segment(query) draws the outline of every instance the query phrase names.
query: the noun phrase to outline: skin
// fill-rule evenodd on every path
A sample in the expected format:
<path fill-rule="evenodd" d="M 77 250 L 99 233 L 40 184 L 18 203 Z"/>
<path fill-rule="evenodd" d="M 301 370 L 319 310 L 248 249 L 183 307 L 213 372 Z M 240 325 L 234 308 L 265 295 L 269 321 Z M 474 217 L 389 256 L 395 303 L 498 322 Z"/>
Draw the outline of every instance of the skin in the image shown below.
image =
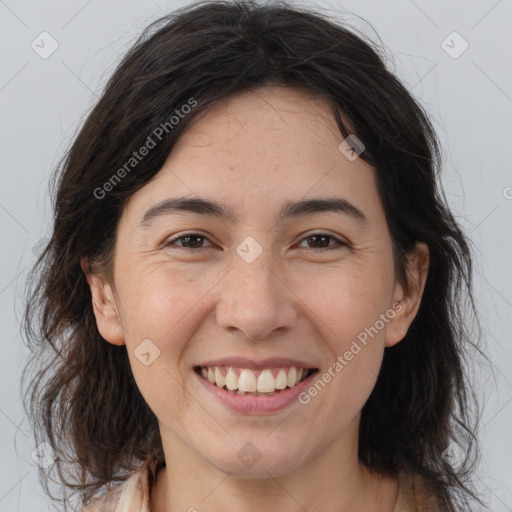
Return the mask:
<path fill-rule="evenodd" d="M 151 499 L 151 512 L 238 510 L 242 512 L 265 511 L 392 511 L 398 496 L 397 478 L 370 474 L 357 460 L 359 414 L 376 381 L 385 348 L 402 341 L 418 309 L 428 269 L 428 247 L 419 243 L 410 257 L 410 291 L 399 285 L 394 271 L 391 239 L 377 191 L 375 170 L 360 158 L 350 162 L 337 147 L 343 141 L 326 101 L 307 92 L 276 86 L 269 86 L 227 98 L 194 121 L 178 142 L 157 177 L 131 196 L 119 221 L 111 279 L 83 264 L 90 284 L 98 329 L 107 342 L 126 346 L 135 380 L 145 400 L 158 418 L 167 466 L 159 474 Z M 279 412 L 257 415 L 232 412 L 203 389 L 192 367 L 206 360 L 230 355 L 259 359 L 276 356 L 293 357 L 309 362 L 323 373 L 350 348 L 352 341 L 398 302 L 401 309 L 307 406 L 296 403 Z M 185 195 L 212 198 L 232 208 L 239 218 L 238 224 L 189 212 L 161 216 L 145 227 L 139 226 L 144 212 L 164 199 Z M 364 212 L 368 220 L 364 225 L 341 213 L 322 212 L 276 222 L 275 218 L 284 201 L 327 196 L 342 197 Z M 250 235 L 261 245 L 263 253 L 250 264 L 236 253 L 237 246 Z M 147 367 L 134 355 L 135 348 L 148 338 L 160 349 L 160 355 Z M 249 441 L 261 452 L 261 459 L 250 469 L 241 463 L 236 453 Z M 188 247 L 182 238 L 169 247 L 163 243 L 188 232 L 206 236 Z M 347 247 L 328 239 L 328 250 L 320 242 L 307 238 L 318 231 L 347 242 Z"/>

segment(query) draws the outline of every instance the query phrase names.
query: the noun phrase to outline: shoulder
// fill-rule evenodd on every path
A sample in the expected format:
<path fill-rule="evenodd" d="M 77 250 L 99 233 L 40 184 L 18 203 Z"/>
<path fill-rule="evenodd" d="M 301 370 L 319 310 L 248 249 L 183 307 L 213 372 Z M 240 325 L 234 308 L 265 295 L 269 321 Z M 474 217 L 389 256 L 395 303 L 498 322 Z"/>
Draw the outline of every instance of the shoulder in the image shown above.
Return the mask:
<path fill-rule="evenodd" d="M 399 484 L 399 496 L 395 508 L 392 512 L 446 512 L 449 510 L 448 506 L 441 501 L 435 491 L 424 478 L 417 474 L 410 474 L 402 472 L 398 474 Z"/>
<path fill-rule="evenodd" d="M 148 468 L 147 464 L 144 464 L 135 471 L 122 483 L 116 485 L 100 496 L 95 498 L 80 510 L 80 512 L 149 512 L 149 499 L 150 495 L 149 491 Z"/>

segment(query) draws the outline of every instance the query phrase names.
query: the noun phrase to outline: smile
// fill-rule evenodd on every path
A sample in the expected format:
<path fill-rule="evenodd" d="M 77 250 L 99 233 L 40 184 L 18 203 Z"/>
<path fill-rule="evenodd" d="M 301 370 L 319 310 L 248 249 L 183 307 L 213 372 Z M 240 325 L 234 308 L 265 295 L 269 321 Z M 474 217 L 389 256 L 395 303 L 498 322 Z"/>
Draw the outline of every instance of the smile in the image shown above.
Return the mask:
<path fill-rule="evenodd" d="M 294 366 L 256 370 L 226 366 L 199 366 L 194 369 L 203 379 L 207 380 L 212 384 L 227 391 L 241 395 L 260 396 L 272 396 L 279 393 L 283 390 L 295 387 L 313 373 L 316 369 L 298 368 Z"/>

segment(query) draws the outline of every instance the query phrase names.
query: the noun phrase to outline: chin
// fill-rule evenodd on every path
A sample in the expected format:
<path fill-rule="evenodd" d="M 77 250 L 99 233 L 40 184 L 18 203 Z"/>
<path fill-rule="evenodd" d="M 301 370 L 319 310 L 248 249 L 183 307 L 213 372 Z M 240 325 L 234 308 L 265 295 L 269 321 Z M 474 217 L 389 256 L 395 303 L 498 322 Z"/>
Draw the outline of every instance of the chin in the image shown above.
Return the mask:
<path fill-rule="evenodd" d="M 224 449 L 218 453 L 210 453 L 207 458 L 213 466 L 223 472 L 237 477 L 260 478 L 265 478 L 283 476 L 288 474 L 298 469 L 303 463 L 303 456 L 298 458 L 299 448 L 285 447 L 282 445 L 278 448 L 263 440 L 260 442 L 243 441 L 237 444 L 237 448 Z"/>

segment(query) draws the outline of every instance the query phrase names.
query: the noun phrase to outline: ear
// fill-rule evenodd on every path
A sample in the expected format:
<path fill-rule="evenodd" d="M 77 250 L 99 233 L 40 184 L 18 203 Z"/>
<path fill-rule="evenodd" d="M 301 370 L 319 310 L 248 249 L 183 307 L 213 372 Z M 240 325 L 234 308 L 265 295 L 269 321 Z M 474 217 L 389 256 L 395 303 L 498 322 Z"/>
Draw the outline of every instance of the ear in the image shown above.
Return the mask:
<path fill-rule="evenodd" d="M 102 337 L 107 341 L 115 345 L 121 346 L 125 344 L 124 335 L 117 305 L 115 299 L 112 287 L 106 279 L 101 273 L 93 271 L 91 264 L 86 258 L 81 259 L 81 267 L 85 275 L 91 291 L 93 309 L 96 320 L 97 327 Z"/>
<path fill-rule="evenodd" d="M 386 329 L 385 347 L 390 347 L 401 341 L 405 336 L 418 311 L 427 277 L 429 265 L 429 250 L 427 245 L 422 242 L 417 242 L 415 248 L 407 257 L 408 262 L 407 271 L 408 286 L 406 290 L 400 283 L 396 283 L 393 296 L 393 309 L 396 315 L 389 322 Z"/>

